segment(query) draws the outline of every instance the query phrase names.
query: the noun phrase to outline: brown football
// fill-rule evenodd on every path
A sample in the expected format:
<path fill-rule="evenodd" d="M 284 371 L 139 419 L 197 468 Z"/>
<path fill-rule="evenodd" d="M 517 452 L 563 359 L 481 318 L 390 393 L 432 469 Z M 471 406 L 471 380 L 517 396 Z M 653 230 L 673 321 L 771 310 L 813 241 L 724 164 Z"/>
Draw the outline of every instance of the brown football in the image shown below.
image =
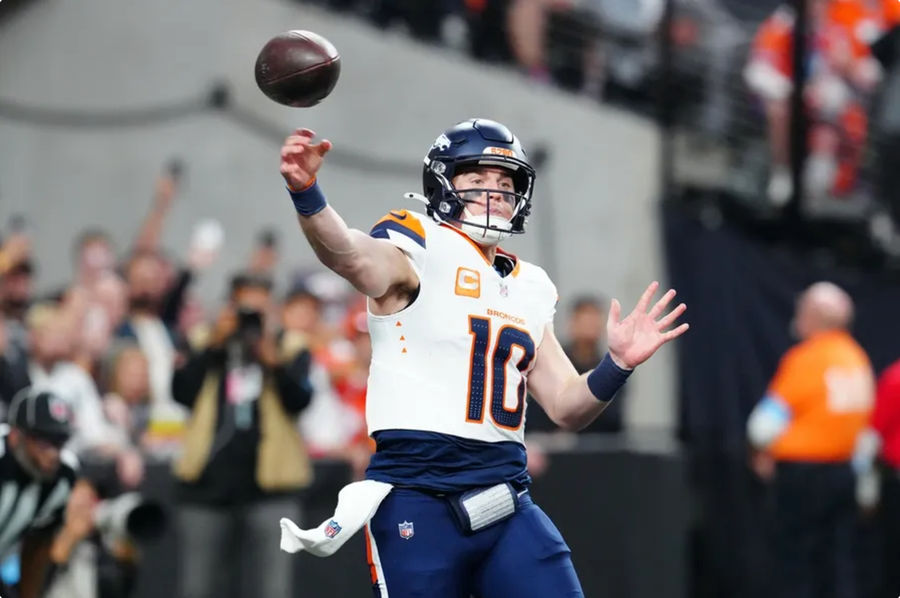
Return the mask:
<path fill-rule="evenodd" d="M 272 100 L 291 107 L 312 107 L 328 96 L 335 86 L 340 74 L 340 56 L 333 44 L 320 35 L 309 31 L 293 30 L 274 37 L 265 44 L 258 56 L 255 67 L 255 79 L 262 92 Z"/>

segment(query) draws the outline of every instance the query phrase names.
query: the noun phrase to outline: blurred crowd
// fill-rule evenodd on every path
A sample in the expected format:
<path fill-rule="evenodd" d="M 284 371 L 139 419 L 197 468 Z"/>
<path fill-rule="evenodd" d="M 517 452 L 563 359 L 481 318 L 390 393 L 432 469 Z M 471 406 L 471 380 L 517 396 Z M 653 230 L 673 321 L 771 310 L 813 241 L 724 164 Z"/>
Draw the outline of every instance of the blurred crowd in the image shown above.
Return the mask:
<path fill-rule="evenodd" d="M 806 73 L 806 85 L 803 94 L 808 117 L 808 155 L 804 174 L 805 188 L 809 197 L 846 197 L 858 189 L 869 130 L 869 116 L 873 100 L 893 62 L 893 52 L 887 52 L 884 46 L 894 34 L 890 33 L 900 22 L 900 4 L 890 0 L 867 1 L 859 0 L 826 1 L 812 0 L 806 3 L 805 34 L 809 40 Z M 792 190 L 790 167 L 790 98 L 794 85 L 793 45 L 798 16 L 791 6 L 782 6 L 762 24 L 756 35 L 745 74 L 746 82 L 763 104 L 768 128 L 772 166 L 767 192 L 773 202 L 781 204 L 789 200 Z"/>
<path fill-rule="evenodd" d="M 190 412 L 173 397 L 172 378 L 192 348 L 204 344 L 230 326 L 222 324 L 230 307 L 226 305 L 221 313 L 208 308 L 193 291 L 193 284 L 217 258 L 224 232 L 215 220 L 197 223 L 187 255 L 175 257 L 165 253 L 159 242 L 166 216 L 177 193 L 177 179 L 167 174 L 159 180 L 152 206 L 134 243 L 120 259 L 109 235 L 97 229 L 81 233 L 72 249 L 73 281 L 55 291 L 37 294 L 35 284 L 36 267 L 30 251 L 36 240 L 16 218 L 2 239 L 0 250 L 0 277 L 2 376 L 0 409 L 22 386 L 47 384 L 76 407 L 79 419 L 73 445 L 77 452 L 92 450 L 118 455 L 139 452 L 152 459 L 170 459 L 176 450 Z M 368 347 L 364 302 L 339 280 L 320 273 L 297 274 L 280 296 L 275 295 L 274 272 L 280 258 L 275 233 L 263 231 L 246 264 L 236 264 L 233 280 L 222 282 L 226 297 L 236 286 L 253 283 L 267 289 L 265 301 L 257 306 L 263 317 L 264 334 L 282 345 L 294 344 L 316 355 L 310 375 L 316 388 L 333 392 L 334 396 L 311 408 L 309 423 L 303 425 L 312 454 L 319 456 L 351 443 L 361 434 Z M 318 430 L 314 420 L 328 417 L 345 422 L 341 429 Z"/>
<path fill-rule="evenodd" d="M 900 211 L 895 166 L 900 128 L 900 70 L 897 65 L 900 6 L 893 0 L 614 0 L 437 0 L 429 3 L 406 0 L 303 0 L 364 18 L 378 27 L 403 29 L 415 38 L 461 51 L 478 60 L 509 65 L 533 83 L 552 85 L 659 120 L 690 143 L 684 152 L 673 154 L 675 182 L 723 190 L 760 207 L 780 209 L 792 199 L 797 179 L 801 180 L 805 214 L 871 222 L 873 240 L 884 249 L 900 254 Z M 792 129 L 792 91 L 795 86 L 794 37 L 801 33 L 805 40 L 802 127 Z M 792 146 L 797 147 L 797 136 L 804 137 L 804 167 L 799 175 L 792 174 Z M 798 9 L 805 11 L 801 30 L 796 27 Z M 707 166 L 699 174 L 693 161 Z"/>
<path fill-rule="evenodd" d="M 418 2 L 410 0 L 380 0 L 373 2 L 354 0 L 308 0 L 336 10 L 359 15 L 377 26 L 402 28 L 417 39 L 447 46 L 466 53 L 475 59 L 495 63 L 508 64 L 536 83 L 556 85 L 598 100 L 611 101 L 643 111 L 652 110 L 652 96 L 660 67 L 656 39 L 662 22 L 665 0 L 439 0 L 432 2 Z M 677 37 L 680 43 L 694 43 L 697 32 L 681 28 Z"/>
<path fill-rule="evenodd" d="M 365 427 L 366 390 L 370 353 L 365 299 L 338 277 L 321 269 L 293 271 L 286 281 L 276 281 L 276 273 L 285 271 L 276 233 L 261 231 L 244 264 L 235 264 L 219 304 L 211 308 L 196 294 L 196 283 L 217 259 L 225 234 L 216 220 L 198 222 L 185 255 L 176 257 L 163 250 L 160 242 L 172 204 L 177 200 L 180 168 L 169 168 L 158 180 L 150 207 L 131 246 L 119 252 L 106 232 L 91 229 L 79 235 L 71 251 L 72 281 L 51 292 L 36 293 L 33 245 L 40 242 L 21 219 L 12 219 L 0 245 L 0 417 L 22 389 L 47 391 L 73 408 L 73 433 L 66 446 L 80 458 L 82 480 L 71 496 L 93 523 L 101 503 L 125 496 L 121 509 L 134 510 L 150 465 L 171 467 L 178 502 L 173 513 L 147 515 L 138 539 L 121 529 L 112 539 L 92 525 L 66 521 L 80 530 L 66 554 L 77 566 L 57 575 L 50 595 L 91 598 L 129 595 L 135 580 L 139 540 L 159 534 L 163 525 L 175 525 L 184 554 L 179 593 L 186 598 L 223 595 L 232 586 L 260 596 L 289 596 L 292 578 L 287 555 L 279 552 L 276 521 L 283 516 L 303 521 L 301 491 L 311 484 L 316 459 L 342 460 L 354 478 L 362 478 L 374 447 Z M 567 350 L 581 370 L 589 369 L 603 356 L 606 309 L 603 299 L 584 295 L 572 302 Z M 533 401 L 527 421 L 529 433 L 562 434 Z M 616 404 L 587 431 L 616 433 L 622 429 L 622 412 Z M 549 465 L 538 441 L 532 447 L 531 473 L 538 476 Z M 15 567 L 0 570 L 8 587 L 16 583 Z M 222 562 L 233 562 L 234 578 L 221 573 Z M 253 546 L 252 550 L 233 551 L 236 544 Z M 99 567 L 106 558 L 116 566 Z"/>
<path fill-rule="evenodd" d="M 298 492 L 312 480 L 308 456 L 347 459 L 356 477 L 361 477 L 371 450 L 364 424 L 365 391 L 369 356 L 365 304 L 337 279 L 314 273 L 292 277 L 285 292 L 275 294 L 274 274 L 280 258 L 275 234 L 263 231 L 245 264 L 236 264 L 231 281 L 224 281 L 226 302 L 210 311 L 196 295 L 193 284 L 217 258 L 224 234 L 217 221 L 198 222 L 185 256 L 170 256 L 159 243 L 170 209 L 177 196 L 180 168 L 174 166 L 159 178 L 151 205 L 131 246 L 119 254 L 105 231 L 91 230 L 79 235 L 72 249 L 72 281 L 51 293 L 36 293 L 32 245 L 39 242 L 21 219 L 14 219 L 3 236 L 0 252 L 0 407 L 3 414 L 20 391 L 47 390 L 73 408 L 73 433 L 66 446 L 78 456 L 85 485 L 75 489 L 71 498 L 92 505 L 81 511 L 94 522 L 104 500 L 140 492 L 149 464 L 171 462 L 180 500 L 176 520 L 182 542 L 199 542 L 199 548 L 187 550 L 183 596 L 221 595 L 221 555 L 209 553 L 213 547 L 231 546 L 234 539 L 257 547 L 246 554 L 258 560 L 242 564 L 243 582 L 263 596 L 289 596 L 290 571 L 262 570 L 258 558 L 287 567 L 287 556 L 278 554 L 277 520 L 283 516 L 299 517 Z M 82 543 L 87 549 L 72 551 L 71 559 L 85 566 L 57 576 L 51 596 L 127 596 L 134 583 L 135 552 L 125 548 L 132 539 L 120 529 L 120 539 Z M 119 563 L 98 580 L 98 552 Z M 88 540 L 96 526 L 78 524 L 80 539 Z M 6 585 L 14 586 L 19 572 L 4 568 Z M 201 535 L 227 533 L 225 541 Z M 144 530 L 149 537 L 161 530 Z"/>
<path fill-rule="evenodd" d="M 218 306 L 201 300 L 195 286 L 217 260 L 226 233 L 215 220 L 198 221 L 184 255 L 168 253 L 160 242 L 179 187 L 181 168 L 173 163 L 157 182 L 150 205 L 130 246 L 117 248 L 104 230 L 82 231 L 71 249 L 72 280 L 51 292 L 37 292 L 33 245 L 39 242 L 23 219 L 12 218 L 0 241 L 0 420 L 22 389 L 43 389 L 64 400 L 74 415 L 74 433 L 66 446 L 78 455 L 82 479 L 72 493 L 66 554 L 73 565 L 57 575 L 50 595 L 83 598 L 129 596 L 139 560 L 135 534 L 150 537 L 166 522 L 175 526 L 184 552 L 179 597 L 202 598 L 239 593 L 273 598 L 292 594 L 289 560 L 278 549 L 278 518 L 304 521 L 301 491 L 312 484 L 315 460 L 339 460 L 360 479 L 374 450 L 364 420 L 370 350 L 365 300 L 338 277 L 322 269 L 289 271 L 274 231 L 261 231 L 243 264 L 230 264 Z M 753 130 L 766 153 L 757 194 L 776 207 L 787 205 L 799 180 L 809 198 L 872 199 L 900 225 L 899 159 L 900 141 L 900 3 L 895 0 L 807 0 L 800 2 L 721 0 L 309 0 L 366 18 L 379 27 L 401 27 L 419 39 L 456 48 L 479 60 L 506 63 L 536 84 L 555 86 L 656 116 L 662 98 L 673 123 L 744 150 Z M 769 548 L 779 559 L 773 578 L 782 596 L 821 595 L 857 595 L 853 527 L 880 504 L 879 532 L 884 596 L 900 593 L 895 547 L 900 543 L 900 391 L 897 364 L 876 380 L 864 353 L 849 336 L 853 305 L 840 289 L 820 287 L 798 303 L 799 345 L 784 358 L 766 396 L 747 422 L 752 469 L 771 490 L 777 530 Z M 580 373 L 591 369 L 605 354 L 606 303 L 602 297 L 585 295 L 565 302 L 556 323 L 568 355 Z M 149 517 L 128 534 L 108 522 L 135 508 L 151 464 L 167 466 L 177 487 L 175 513 Z M 799 30 L 807 41 L 802 95 L 807 155 L 801 176 L 791 171 L 795 44 Z M 537 478 L 550 464 L 545 451 L 561 433 L 532 400 L 527 417 L 529 471 Z M 585 432 L 615 434 L 624 430 L 621 396 Z M 13 587 L 21 572 L 0 562 L 0 580 Z M 841 345 L 838 358 L 828 351 L 833 340 Z M 78 520 L 77 513 L 89 513 L 90 525 Z"/>

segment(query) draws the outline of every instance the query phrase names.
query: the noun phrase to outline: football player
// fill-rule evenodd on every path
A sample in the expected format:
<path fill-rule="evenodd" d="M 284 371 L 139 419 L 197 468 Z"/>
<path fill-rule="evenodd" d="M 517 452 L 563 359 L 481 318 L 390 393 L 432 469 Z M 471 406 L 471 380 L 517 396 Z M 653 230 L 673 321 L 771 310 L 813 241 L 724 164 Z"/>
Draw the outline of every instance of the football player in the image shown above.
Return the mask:
<path fill-rule="evenodd" d="M 367 233 L 349 228 L 328 203 L 316 176 L 332 144 L 326 140 L 314 142 L 315 132 L 301 128 L 285 139 L 280 162 L 303 232 L 320 261 L 367 295 L 372 354 L 366 409 L 369 432 L 377 444 L 366 478 L 394 485 L 365 528 L 375 596 L 441 598 L 583 596 L 567 546 L 557 529 L 529 496 L 524 439 L 526 387 L 558 426 L 580 429 L 600 414 L 633 370 L 661 346 L 687 331 L 688 324 L 674 325 L 685 309 L 684 303 L 665 313 L 676 292 L 671 289 L 651 306 L 658 284 L 650 283 L 632 312 L 622 319 L 619 302 L 612 300 L 608 322 L 609 352 L 591 373 L 579 376 L 552 331 L 558 292 L 543 269 L 500 249 L 499 243 L 512 235 L 525 233 L 536 175 L 518 139 L 505 126 L 490 120 L 473 118 L 441 133 L 426 155 L 423 171 L 424 194 L 406 194 L 425 203 L 425 214 L 406 210 L 390 211 Z"/>

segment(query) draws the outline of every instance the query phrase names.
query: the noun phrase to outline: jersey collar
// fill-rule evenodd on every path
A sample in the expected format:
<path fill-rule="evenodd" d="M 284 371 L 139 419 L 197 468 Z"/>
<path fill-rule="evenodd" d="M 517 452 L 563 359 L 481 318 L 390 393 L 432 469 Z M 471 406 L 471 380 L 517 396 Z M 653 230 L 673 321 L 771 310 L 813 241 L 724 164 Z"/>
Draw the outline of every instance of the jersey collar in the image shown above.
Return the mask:
<path fill-rule="evenodd" d="M 474 242 L 468 235 L 456 228 L 446 223 L 439 223 L 439 226 L 446 228 L 461 236 L 464 239 L 475 249 L 485 262 L 495 270 L 494 265 L 488 259 L 481 246 Z M 521 267 L 521 262 L 514 254 L 507 252 L 497 246 L 497 254 L 505 257 L 513 262 L 514 266 L 509 275 L 515 278 L 519 274 Z"/>

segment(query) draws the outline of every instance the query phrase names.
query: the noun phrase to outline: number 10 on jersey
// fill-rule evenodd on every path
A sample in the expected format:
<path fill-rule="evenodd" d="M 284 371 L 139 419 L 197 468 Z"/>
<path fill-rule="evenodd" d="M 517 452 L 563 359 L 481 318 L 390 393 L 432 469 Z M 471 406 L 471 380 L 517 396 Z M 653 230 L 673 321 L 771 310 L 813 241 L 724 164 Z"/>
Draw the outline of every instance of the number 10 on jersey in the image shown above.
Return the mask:
<path fill-rule="evenodd" d="M 467 422 L 480 423 L 484 420 L 485 401 L 488 390 L 490 404 L 489 411 L 491 418 L 498 427 L 516 430 L 522 425 L 525 407 L 525 378 L 521 380 L 516 389 L 516 404 L 514 409 L 507 408 L 505 402 L 507 365 L 513 353 L 513 347 L 518 346 L 523 353 L 515 367 L 521 372 L 526 371 L 534 357 L 535 351 L 534 341 L 526 331 L 510 325 L 501 326 L 495 338 L 491 338 L 491 319 L 470 315 L 469 320 L 469 332 L 472 338 L 469 375 L 467 410 Z"/>

